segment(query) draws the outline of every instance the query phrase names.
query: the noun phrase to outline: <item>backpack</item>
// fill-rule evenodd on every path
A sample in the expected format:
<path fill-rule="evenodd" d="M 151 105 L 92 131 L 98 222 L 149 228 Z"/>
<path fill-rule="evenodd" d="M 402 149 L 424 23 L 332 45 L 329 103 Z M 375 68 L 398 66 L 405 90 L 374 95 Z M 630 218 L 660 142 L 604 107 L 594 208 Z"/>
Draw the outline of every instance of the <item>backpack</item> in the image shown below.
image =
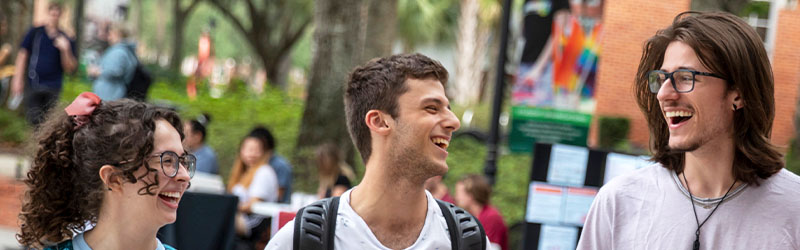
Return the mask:
<path fill-rule="evenodd" d="M 141 64 L 136 56 L 135 51 L 131 51 L 132 55 L 136 58 L 136 65 L 133 77 L 127 86 L 125 97 L 139 101 L 144 101 L 146 98 L 149 89 L 153 81 L 152 77 L 149 71 Z"/>
<path fill-rule="evenodd" d="M 295 218 L 294 223 L 293 250 L 303 250 L 307 249 L 322 250 L 324 249 L 333 250 L 337 215 L 340 197 L 333 197 L 317 201 L 299 210 Z M 464 210 L 450 203 L 436 199 L 437 203 L 441 210 L 447 223 L 450 235 L 451 247 L 454 250 L 478 249 L 482 250 L 486 249 L 487 243 L 485 230 L 476 218 Z"/>

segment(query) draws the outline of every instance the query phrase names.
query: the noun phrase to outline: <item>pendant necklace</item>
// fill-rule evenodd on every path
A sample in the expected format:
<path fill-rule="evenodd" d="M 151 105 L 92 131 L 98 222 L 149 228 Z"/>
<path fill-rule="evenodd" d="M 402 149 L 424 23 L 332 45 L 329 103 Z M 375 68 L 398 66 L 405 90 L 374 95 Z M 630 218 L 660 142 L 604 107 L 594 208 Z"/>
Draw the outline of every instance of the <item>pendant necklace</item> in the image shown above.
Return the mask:
<path fill-rule="evenodd" d="M 694 214 L 697 225 L 697 228 L 695 233 L 696 237 L 693 246 L 693 250 L 699 250 L 700 248 L 699 236 L 701 227 L 704 225 L 717 209 L 727 196 L 735 184 L 736 182 L 735 180 L 723 196 L 721 200 L 719 201 L 711 212 L 702 223 L 700 223 L 696 213 L 696 209 L 694 203 L 694 198 L 691 193 L 688 182 L 685 176 L 685 171 L 683 175 L 684 182 L 686 183 L 686 187 L 690 197 L 690 200 Z"/>

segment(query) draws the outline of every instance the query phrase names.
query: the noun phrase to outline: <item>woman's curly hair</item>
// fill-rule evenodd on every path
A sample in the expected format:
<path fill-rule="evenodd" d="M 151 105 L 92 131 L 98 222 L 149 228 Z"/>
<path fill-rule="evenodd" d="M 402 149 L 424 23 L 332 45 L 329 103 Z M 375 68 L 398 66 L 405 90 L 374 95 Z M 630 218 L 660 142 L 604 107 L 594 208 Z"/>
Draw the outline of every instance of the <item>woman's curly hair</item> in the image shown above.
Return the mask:
<path fill-rule="evenodd" d="M 106 188 L 98 173 L 102 166 L 109 165 L 116 167 L 115 175 L 130 183 L 144 182 L 145 186 L 138 191 L 140 195 L 157 195 L 153 193 L 159 184 L 157 178 L 143 178 L 158 171 L 158 167 L 147 164 L 146 159 L 154 148 L 155 120 L 163 119 L 170 123 L 178 132 L 183 140 L 183 126 L 177 113 L 168 109 L 130 100 L 125 99 L 117 101 L 103 101 L 89 117 L 89 121 L 76 129 L 74 120 L 62 110 L 54 110 L 37 132 L 37 143 L 34 161 L 25 181 L 28 187 L 20 215 L 21 223 L 21 233 L 17 235 L 18 241 L 24 246 L 44 246 L 71 238 L 73 234 L 84 230 L 87 222 L 96 223 Z M 149 171 L 139 176 L 135 176 L 134 172 L 143 166 Z"/>

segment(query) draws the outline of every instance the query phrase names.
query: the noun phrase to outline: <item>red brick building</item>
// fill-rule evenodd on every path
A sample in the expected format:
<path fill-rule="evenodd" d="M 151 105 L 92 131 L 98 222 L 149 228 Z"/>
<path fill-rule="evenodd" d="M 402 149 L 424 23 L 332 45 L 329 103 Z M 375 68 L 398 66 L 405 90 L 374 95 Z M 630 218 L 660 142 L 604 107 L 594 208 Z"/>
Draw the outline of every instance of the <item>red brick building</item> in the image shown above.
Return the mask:
<path fill-rule="evenodd" d="M 645 40 L 655 34 L 657 30 L 667 27 L 676 15 L 690 8 L 691 0 L 672 0 L 660 1 L 638 0 L 605 1 L 604 12 L 604 33 L 601 39 L 601 55 L 598 67 L 598 79 L 595 116 L 619 116 L 631 118 L 631 127 L 629 138 L 634 144 L 647 148 L 649 137 L 649 133 L 646 122 L 635 101 L 632 86 Z M 772 140 L 777 146 L 788 146 L 794 136 L 794 120 L 798 89 L 800 82 L 800 24 L 800 12 L 796 0 L 778 9 L 777 17 L 776 34 L 771 59 L 775 82 L 776 115 L 773 127 Z M 590 145 L 595 145 L 597 134 L 595 122 L 590 133 Z"/>

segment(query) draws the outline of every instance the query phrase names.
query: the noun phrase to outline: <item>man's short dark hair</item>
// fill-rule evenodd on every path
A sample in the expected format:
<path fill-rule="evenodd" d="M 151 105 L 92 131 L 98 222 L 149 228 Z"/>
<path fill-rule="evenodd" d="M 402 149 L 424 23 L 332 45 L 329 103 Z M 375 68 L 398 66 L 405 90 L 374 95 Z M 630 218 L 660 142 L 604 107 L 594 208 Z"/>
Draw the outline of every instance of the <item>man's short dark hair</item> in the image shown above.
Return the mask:
<path fill-rule="evenodd" d="M 397 104 L 399 96 L 406 92 L 408 88 L 405 82 L 408 78 L 417 79 L 435 79 L 439 81 L 445 86 L 448 78 L 448 72 L 440 63 L 421 54 L 400 54 L 372 60 L 362 66 L 355 68 L 349 77 L 344 96 L 346 117 L 349 132 L 352 140 L 361 154 L 363 160 L 366 164 L 371 154 L 371 137 L 369 129 L 364 120 L 367 112 L 371 110 L 379 110 L 387 113 L 394 118 L 398 118 Z"/>
<path fill-rule="evenodd" d="M 206 128 L 209 123 L 211 119 L 210 115 L 205 113 L 200 115 L 195 119 L 189 121 L 189 122 L 192 132 L 201 134 L 202 138 L 201 142 L 205 142 L 207 137 L 206 135 L 207 133 Z"/>
<path fill-rule="evenodd" d="M 660 105 L 655 94 L 651 93 L 648 88 L 648 71 L 659 69 L 663 63 L 665 52 L 671 42 L 680 41 L 691 47 L 701 63 L 713 73 L 720 75 L 726 81 L 728 90 L 738 90 L 744 105 L 735 111 L 733 117 L 733 143 L 735 147 L 733 174 L 737 180 L 752 184 L 758 184 L 760 179 L 765 179 L 778 172 L 784 166 L 782 155 L 769 140 L 775 112 L 773 77 L 770 62 L 762 41 L 754 29 L 737 16 L 727 13 L 711 13 L 688 11 L 678 15 L 670 26 L 658 32 L 645 43 L 634 87 L 637 103 L 647 119 L 651 135 L 651 151 L 653 151 L 653 160 L 672 170 L 682 173 L 684 165 L 684 152 L 671 151 L 668 146 L 669 130 L 661 112 Z"/>

